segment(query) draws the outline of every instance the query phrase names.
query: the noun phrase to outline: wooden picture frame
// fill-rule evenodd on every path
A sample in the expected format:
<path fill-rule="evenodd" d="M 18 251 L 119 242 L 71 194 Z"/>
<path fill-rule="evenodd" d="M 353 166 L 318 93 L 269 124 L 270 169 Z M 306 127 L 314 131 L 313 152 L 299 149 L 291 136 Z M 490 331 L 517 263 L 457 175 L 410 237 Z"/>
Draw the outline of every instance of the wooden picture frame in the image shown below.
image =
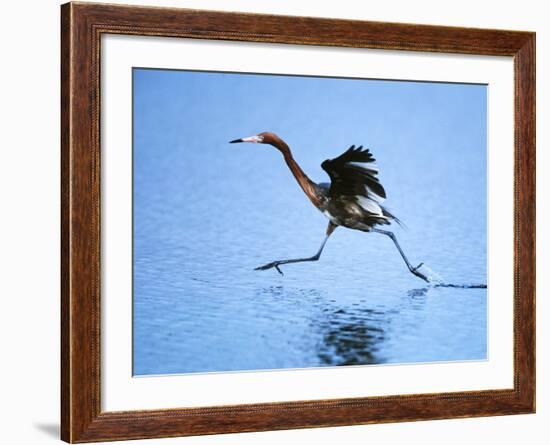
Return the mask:
<path fill-rule="evenodd" d="M 531 413 L 535 412 L 535 33 L 525 32 L 281 16 L 83 3 L 68 3 L 61 6 L 61 203 L 61 333 L 61 438 L 69 443 L 285 429 L 434 419 Z M 515 81 L 514 302 L 514 389 L 339 399 L 143 411 L 102 412 L 100 401 L 100 304 L 100 181 L 100 38 L 104 33 L 201 39 L 210 39 L 344 47 L 507 56 L 514 57 Z"/>

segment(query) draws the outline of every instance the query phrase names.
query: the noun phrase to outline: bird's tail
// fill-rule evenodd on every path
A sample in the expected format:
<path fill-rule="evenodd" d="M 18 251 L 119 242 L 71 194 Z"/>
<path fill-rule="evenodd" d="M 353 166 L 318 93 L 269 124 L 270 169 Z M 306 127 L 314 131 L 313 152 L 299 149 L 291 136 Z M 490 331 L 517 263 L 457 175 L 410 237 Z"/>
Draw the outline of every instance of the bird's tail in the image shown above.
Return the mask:
<path fill-rule="evenodd" d="M 404 229 L 406 229 L 407 228 L 405 224 L 398 218 L 390 212 L 387 208 L 383 207 L 382 208 L 382 212 L 385 217 L 391 220 L 396 222 L 398 225 Z"/>

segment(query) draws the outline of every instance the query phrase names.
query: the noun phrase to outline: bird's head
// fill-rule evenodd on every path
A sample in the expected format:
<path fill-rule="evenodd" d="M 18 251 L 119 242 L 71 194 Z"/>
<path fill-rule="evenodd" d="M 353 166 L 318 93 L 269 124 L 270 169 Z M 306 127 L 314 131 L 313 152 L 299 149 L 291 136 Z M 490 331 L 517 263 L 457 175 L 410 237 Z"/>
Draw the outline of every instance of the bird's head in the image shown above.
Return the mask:
<path fill-rule="evenodd" d="M 256 135 L 233 140 L 229 143 L 237 143 L 246 142 L 257 143 L 268 144 L 273 145 L 277 147 L 282 141 L 276 134 L 269 132 L 263 132 Z"/>

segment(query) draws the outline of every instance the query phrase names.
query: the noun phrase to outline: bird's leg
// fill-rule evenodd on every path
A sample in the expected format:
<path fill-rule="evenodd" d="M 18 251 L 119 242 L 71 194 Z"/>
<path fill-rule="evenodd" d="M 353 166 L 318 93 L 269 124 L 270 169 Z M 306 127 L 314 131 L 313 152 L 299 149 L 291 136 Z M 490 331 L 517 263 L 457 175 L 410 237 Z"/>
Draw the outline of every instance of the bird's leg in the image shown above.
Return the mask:
<path fill-rule="evenodd" d="M 266 270 L 271 268 L 275 268 L 282 276 L 284 274 L 279 267 L 280 265 L 300 262 L 315 261 L 319 260 L 321 254 L 328 239 L 334 230 L 337 226 L 330 221 L 326 231 L 326 235 L 317 253 L 311 257 L 294 259 L 278 260 L 255 268 L 255 270 Z"/>
<path fill-rule="evenodd" d="M 412 267 L 405 254 L 401 248 L 398 242 L 396 237 L 393 232 L 379 229 L 372 228 L 371 231 L 374 232 L 386 235 L 393 241 L 398 250 L 407 266 L 410 272 L 427 282 L 429 282 L 428 278 L 417 270 L 424 264 L 422 263 L 415 267 Z"/>

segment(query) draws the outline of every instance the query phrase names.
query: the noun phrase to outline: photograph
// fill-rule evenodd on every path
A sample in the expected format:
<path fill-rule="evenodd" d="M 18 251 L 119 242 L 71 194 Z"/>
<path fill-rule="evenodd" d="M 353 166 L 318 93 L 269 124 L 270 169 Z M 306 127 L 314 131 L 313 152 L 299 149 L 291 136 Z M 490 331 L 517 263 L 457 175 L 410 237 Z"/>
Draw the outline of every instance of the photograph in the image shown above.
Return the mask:
<path fill-rule="evenodd" d="M 345 78 L 285 74 L 195 71 L 144 67 L 132 67 L 132 206 L 133 376 L 138 377 L 198 373 L 282 371 L 343 366 L 373 366 L 480 361 L 488 360 L 487 161 L 487 85 L 404 79 Z"/>

